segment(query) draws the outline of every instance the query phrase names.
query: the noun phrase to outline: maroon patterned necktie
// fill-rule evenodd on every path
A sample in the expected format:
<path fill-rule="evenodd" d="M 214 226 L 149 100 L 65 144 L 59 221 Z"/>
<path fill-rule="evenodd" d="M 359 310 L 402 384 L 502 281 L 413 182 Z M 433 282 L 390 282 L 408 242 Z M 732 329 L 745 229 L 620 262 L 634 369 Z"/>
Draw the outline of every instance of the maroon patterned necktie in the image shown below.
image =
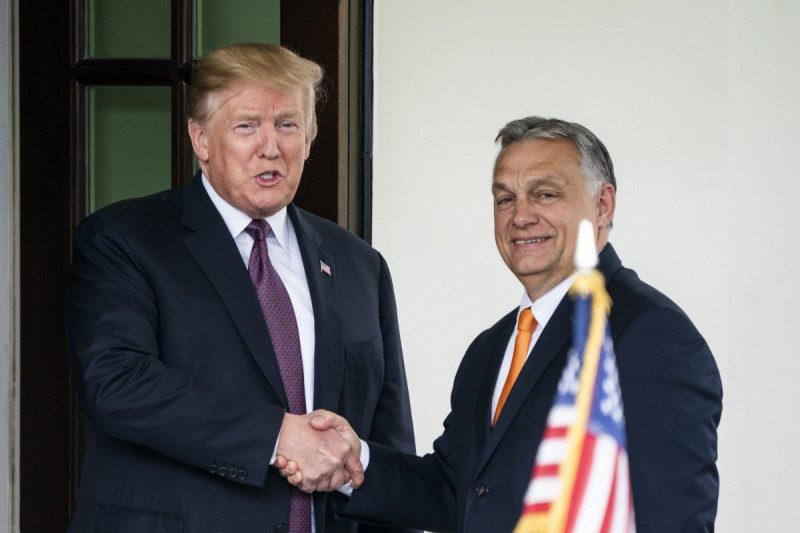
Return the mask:
<path fill-rule="evenodd" d="M 248 270 L 255 286 L 276 355 L 284 388 L 288 399 L 290 413 L 304 415 L 306 410 L 303 367 L 296 319 L 288 292 L 271 263 L 268 252 L 266 237 L 272 229 L 264 219 L 258 219 L 250 222 L 244 230 L 253 237 L 254 242 L 249 261 Z M 311 496 L 295 488 L 291 495 L 290 533 L 311 533 Z"/>

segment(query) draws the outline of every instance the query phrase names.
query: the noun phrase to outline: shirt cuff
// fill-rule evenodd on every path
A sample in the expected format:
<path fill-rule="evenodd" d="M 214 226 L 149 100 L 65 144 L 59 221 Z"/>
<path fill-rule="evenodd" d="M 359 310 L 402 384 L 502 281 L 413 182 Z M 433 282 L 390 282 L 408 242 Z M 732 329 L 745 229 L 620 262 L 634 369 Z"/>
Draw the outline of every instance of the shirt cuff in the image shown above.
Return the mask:
<path fill-rule="evenodd" d="M 278 437 L 276 440 L 272 454 L 269 463 L 270 466 L 273 466 L 275 462 L 277 455 L 277 449 L 280 436 L 280 433 Z"/>
<path fill-rule="evenodd" d="M 361 449 L 360 460 L 363 467 L 365 474 L 368 467 L 369 462 L 370 458 L 370 452 L 369 447 L 366 441 L 360 439 L 361 445 Z M 351 496 L 353 489 L 350 482 L 337 489 L 337 491 L 347 496 Z"/>

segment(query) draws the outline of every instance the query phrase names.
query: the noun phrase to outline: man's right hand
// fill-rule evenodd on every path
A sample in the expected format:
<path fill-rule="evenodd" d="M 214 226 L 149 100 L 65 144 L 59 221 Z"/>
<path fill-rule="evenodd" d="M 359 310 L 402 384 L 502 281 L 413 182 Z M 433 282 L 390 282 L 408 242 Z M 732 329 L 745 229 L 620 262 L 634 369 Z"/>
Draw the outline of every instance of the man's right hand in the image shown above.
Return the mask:
<path fill-rule="evenodd" d="M 363 468 L 360 461 L 361 444 L 357 436 L 345 419 L 329 411 L 318 410 L 305 415 L 295 415 L 287 413 L 284 417 L 278 442 L 275 465 L 291 483 L 306 492 L 336 490 L 349 481 L 354 489 L 360 486 L 364 479 Z"/>

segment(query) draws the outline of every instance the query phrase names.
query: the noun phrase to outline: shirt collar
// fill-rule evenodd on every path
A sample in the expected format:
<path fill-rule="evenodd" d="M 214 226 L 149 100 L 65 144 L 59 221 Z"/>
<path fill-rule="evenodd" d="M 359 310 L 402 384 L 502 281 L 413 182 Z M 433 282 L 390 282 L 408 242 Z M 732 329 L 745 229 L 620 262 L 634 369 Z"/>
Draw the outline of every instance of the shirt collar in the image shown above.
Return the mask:
<path fill-rule="evenodd" d="M 566 294 L 577 276 L 577 271 L 557 285 L 534 302 L 531 302 L 527 291 L 523 291 L 523 298 L 518 313 L 518 318 L 521 311 L 529 306 L 538 324 L 544 327 L 552 316 L 559 304 Z"/>
<path fill-rule="evenodd" d="M 202 175 L 202 181 L 206 191 L 220 214 L 234 239 L 243 232 L 252 219 L 243 212 L 231 205 L 218 194 L 208 180 L 204 173 Z M 281 210 L 269 217 L 264 218 L 270 226 L 279 246 L 285 250 L 288 250 L 289 229 L 288 226 L 287 208 L 283 207 Z"/>

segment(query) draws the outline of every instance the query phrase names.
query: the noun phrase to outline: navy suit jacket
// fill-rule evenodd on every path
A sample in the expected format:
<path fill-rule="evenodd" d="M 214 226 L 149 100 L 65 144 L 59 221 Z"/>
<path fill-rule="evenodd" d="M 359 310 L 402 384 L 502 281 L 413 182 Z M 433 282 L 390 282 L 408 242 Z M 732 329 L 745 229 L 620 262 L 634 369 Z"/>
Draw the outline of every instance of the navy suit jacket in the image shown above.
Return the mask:
<path fill-rule="evenodd" d="M 86 416 L 85 457 L 78 500 L 69 531 L 201 533 L 287 531 L 291 486 L 268 464 L 288 405 L 271 342 L 251 279 L 226 225 L 206 193 L 199 175 L 186 187 L 112 205 L 88 217 L 76 231 L 66 310 L 68 345 L 77 391 Z M 288 213 L 297 235 L 313 305 L 315 324 L 315 406 L 342 413 L 358 433 L 394 449 L 414 452 L 412 423 L 392 285 L 386 262 L 371 246 L 334 224 L 289 205 Z M 328 502 L 342 495 L 316 494 L 314 501 L 317 533 L 357 532 L 356 524 L 334 520 Z M 321 261 L 331 268 L 324 273 Z"/>
<path fill-rule="evenodd" d="M 444 423 L 444 433 L 434 442 L 434 452 L 421 458 L 391 450 L 374 443 L 365 481 L 342 510 L 343 514 L 440 531 L 511 533 L 520 515 L 537 450 L 571 342 L 572 301 L 567 295 L 552 316 L 518 377 L 494 429 L 490 431 L 491 399 L 504 351 L 515 326 L 516 308 L 473 341 L 462 361 L 452 388 L 451 411 Z M 624 268 L 610 243 L 600 254 L 599 270 L 604 274 L 611 299 L 610 330 L 613 338 L 626 417 L 629 461 L 636 523 L 639 533 L 662 532 L 666 533 L 712 531 L 718 500 L 717 427 L 720 419 L 722 390 L 718 369 L 706 343 L 686 315 L 668 298 L 640 280 L 632 270 Z"/>

